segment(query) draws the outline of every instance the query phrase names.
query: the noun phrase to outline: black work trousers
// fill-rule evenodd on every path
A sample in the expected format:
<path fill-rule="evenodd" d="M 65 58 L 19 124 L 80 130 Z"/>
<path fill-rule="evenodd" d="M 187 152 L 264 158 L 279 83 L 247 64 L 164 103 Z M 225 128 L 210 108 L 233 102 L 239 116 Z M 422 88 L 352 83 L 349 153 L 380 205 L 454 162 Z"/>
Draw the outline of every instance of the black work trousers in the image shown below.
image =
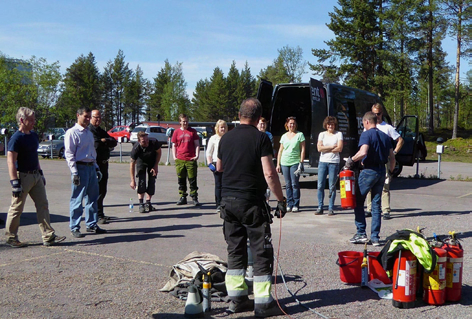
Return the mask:
<path fill-rule="evenodd" d="M 272 275 L 273 267 L 273 250 L 270 226 L 265 210 L 266 209 L 263 200 L 259 204 L 252 201 L 230 197 L 223 197 L 221 203 L 222 208 L 221 215 L 224 221 L 223 228 L 224 236 L 227 243 L 228 259 L 228 269 L 246 269 L 248 261 L 247 248 L 247 238 L 249 240 L 254 262 L 253 268 L 254 272 L 254 276 Z"/>
<path fill-rule="evenodd" d="M 98 163 L 99 168 L 101 173 L 102 173 L 102 178 L 99 183 L 99 196 L 97 201 L 98 209 L 98 218 L 102 218 L 106 215 L 104 213 L 103 202 L 105 197 L 107 193 L 108 171 L 108 169 L 109 165 L 107 161 L 106 163 Z"/>

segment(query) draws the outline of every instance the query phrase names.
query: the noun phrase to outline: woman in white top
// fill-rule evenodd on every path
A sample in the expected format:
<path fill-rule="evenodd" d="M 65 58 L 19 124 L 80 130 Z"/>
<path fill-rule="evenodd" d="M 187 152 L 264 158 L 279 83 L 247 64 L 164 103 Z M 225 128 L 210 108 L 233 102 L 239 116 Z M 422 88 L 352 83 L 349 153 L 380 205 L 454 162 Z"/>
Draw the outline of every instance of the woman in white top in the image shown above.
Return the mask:
<path fill-rule="evenodd" d="M 319 215 L 323 214 L 324 190 L 327 176 L 329 173 L 329 192 L 330 196 L 329 201 L 328 215 L 330 216 L 334 215 L 334 205 L 336 194 L 336 177 L 338 173 L 340 160 L 340 155 L 339 155 L 343 148 L 343 136 L 341 132 L 336 131 L 338 123 L 336 118 L 332 116 L 329 116 L 324 119 L 323 126 L 326 130 L 326 131 L 319 134 L 317 146 L 318 152 L 320 152 L 320 158 L 318 168 L 318 208 L 314 215 Z"/>
<path fill-rule="evenodd" d="M 221 201 L 222 173 L 216 171 L 216 163 L 217 159 L 218 147 L 221 137 L 228 131 L 228 127 L 226 121 L 220 119 L 216 122 L 215 129 L 216 134 L 210 137 L 207 148 L 206 152 L 207 162 L 210 169 L 213 172 L 215 181 L 215 198 L 217 209 L 218 214 L 221 210 L 220 203 Z"/>

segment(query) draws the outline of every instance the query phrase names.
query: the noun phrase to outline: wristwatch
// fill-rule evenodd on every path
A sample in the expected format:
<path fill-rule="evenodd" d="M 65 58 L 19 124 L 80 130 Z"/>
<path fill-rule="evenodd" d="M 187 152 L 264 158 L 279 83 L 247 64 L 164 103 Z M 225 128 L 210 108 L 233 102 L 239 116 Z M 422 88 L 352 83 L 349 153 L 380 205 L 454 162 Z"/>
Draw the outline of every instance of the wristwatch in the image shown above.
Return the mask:
<path fill-rule="evenodd" d="M 398 153 L 395 151 L 393 151 L 393 154 L 396 155 Z"/>

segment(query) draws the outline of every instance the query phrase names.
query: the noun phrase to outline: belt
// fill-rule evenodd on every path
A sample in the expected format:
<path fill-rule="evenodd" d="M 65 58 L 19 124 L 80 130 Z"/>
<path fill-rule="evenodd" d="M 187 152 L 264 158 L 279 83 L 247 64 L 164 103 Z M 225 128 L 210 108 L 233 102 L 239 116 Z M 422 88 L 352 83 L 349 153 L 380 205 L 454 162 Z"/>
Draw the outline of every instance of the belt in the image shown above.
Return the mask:
<path fill-rule="evenodd" d="M 33 170 L 29 171 L 20 171 L 20 173 L 29 174 L 39 174 L 39 170 Z"/>
<path fill-rule="evenodd" d="M 77 161 L 76 164 L 79 165 L 94 166 L 94 162 L 89 162 Z"/>

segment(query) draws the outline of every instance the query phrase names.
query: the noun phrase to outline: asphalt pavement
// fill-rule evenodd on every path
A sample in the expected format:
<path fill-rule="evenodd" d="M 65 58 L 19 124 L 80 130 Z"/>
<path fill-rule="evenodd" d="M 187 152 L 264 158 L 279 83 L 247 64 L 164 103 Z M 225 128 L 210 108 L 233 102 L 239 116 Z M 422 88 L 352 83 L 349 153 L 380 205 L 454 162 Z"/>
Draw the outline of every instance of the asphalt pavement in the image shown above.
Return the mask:
<path fill-rule="evenodd" d="M 72 238 L 69 228 L 70 172 L 64 160 L 40 159 L 46 180 L 52 224 L 58 234 L 68 236 L 61 246 L 43 247 L 33 202 L 28 198 L 22 218 L 19 233 L 19 240 L 30 243 L 29 248 L 13 249 L 4 244 L 4 236 L 0 246 L 0 318 L 183 318 L 185 302 L 159 290 L 168 280 L 171 267 L 193 251 L 213 253 L 226 261 L 226 247 L 222 232 L 222 221 L 215 212 L 212 174 L 207 167 L 199 167 L 198 184 L 201 207 L 174 205 L 179 198 L 175 166 L 160 165 L 153 205 L 159 209 L 148 214 L 139 214 L 136 207 L 130 214 L 128 206 L 131 197 L 137 203 L 136 193 L 129 186 L 129 163 L 119 161 L 119 147 L 113 152 L 105 211 L 112 219 L 110 224 L 103 226 L 109 233 L 100 235 L 88 234 L 83 238 Z M 472 246 L 472 182 L 457 181 L 457 175 L 472 177 L 472 164 L 441 163 L 442 179 L 430 179 L 428 173 L 437 174 L 437 163 L 420 163 L 419 171 L 426 170 L 422 179 L 411 178 L 416 172 L 415 167 L 406 168 L 401 177 L 394 180 L 391 187 L 392 220 L 382 221 L 381 239 L 403 228 L 425 228 L 424 235 L 445 234 L 453 230 L 461 234 L 464 255 L 462 297 L 461 302 L 435 306 L 421 304 L 413 309 L 398 309 L 392 306 L 392 301 L 381 299 L 373 291 L 341 282 L 336 260 L 340 251 L 362 251 L 363 246 L 350 244 L 348 240 L 355 232 L 353 210 L 340 210 L 339 190 L 336 200 L 336 216 L 314 216 L 317 205 L 316 177 L 308 177 L 301 180 L 301 212 L 287 214 L 283 220 L 275 219 L 272 225 L 273 241 L 280 263 L 278 269 L 284 272 L 288 287 L 301 303 L 313 309 L 317 314 L 297 304 L 281 282 L 281 275 L 277 276 L 276 290 L 278 299 L 288 307 L 288 313 L 295 318 L 472 318 L 472 259 L 469 252 Z M 0 211 L 0 218 L 5 219 L 11 197 L 6 158 L 0 156 L 0 199 L 4 204 Z M 229 315 L 224 311 L 228 305 L 223 302 L 214 302 L 210 318 L 249 318 L 251 313 Z M 122 161 L 129 161 L 130 143 L 123 145 Z M 161 162 L 166 162 L 167 150 L 165 146 Z M 369 251 L 380 251 L 381 247 L 369 247 Z M 272 198 L 271 206 L 277 206 Z"/>

